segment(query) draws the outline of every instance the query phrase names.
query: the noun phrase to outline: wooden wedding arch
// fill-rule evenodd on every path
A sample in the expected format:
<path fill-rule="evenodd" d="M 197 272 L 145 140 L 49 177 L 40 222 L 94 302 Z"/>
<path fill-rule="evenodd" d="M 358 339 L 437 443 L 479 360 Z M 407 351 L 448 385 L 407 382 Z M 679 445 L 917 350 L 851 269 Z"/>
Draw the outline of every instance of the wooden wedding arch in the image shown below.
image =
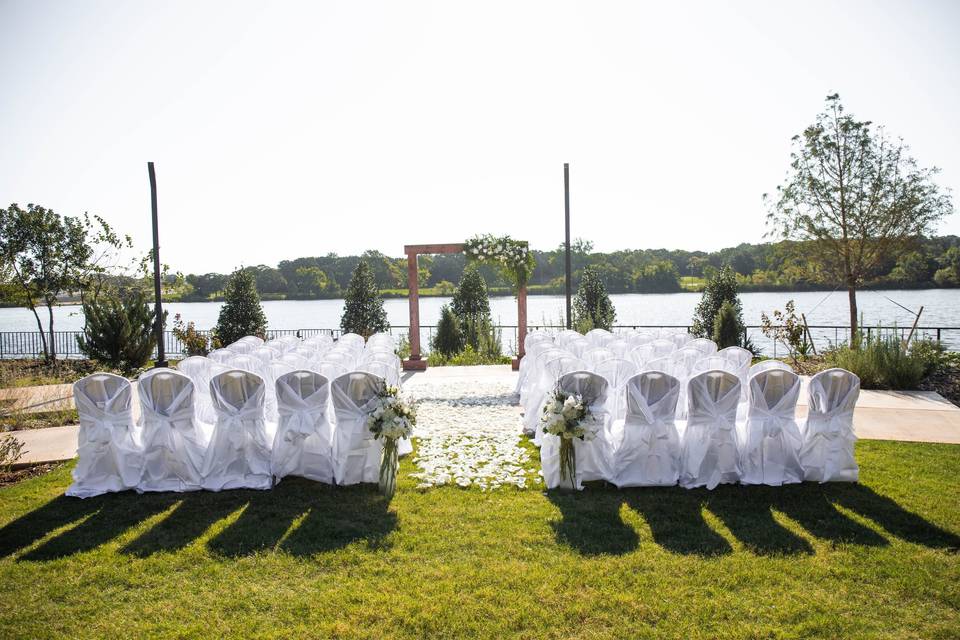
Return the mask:
<path fill-rule="evenodd" d="M 405 245 L 404 250 L 407 257 L 408 265 L 409 338 L 411 353 L 410 357 L 403 361 L 403 370 L 425 370 L 428 362 L 422 358 L 420 339 L 418 278 L 418 254 L 447 254 L 464 252 L 465 243 L 443 244 Z M 521 282 L 517 288 L 518 320 L 517 334 L 518 338 L 518 356 L 513 362 L 514 369 L 518 368 L 520 359 L 524 356 L 523 338 L 527 332 L 527 293 L 526 282 Z"/>

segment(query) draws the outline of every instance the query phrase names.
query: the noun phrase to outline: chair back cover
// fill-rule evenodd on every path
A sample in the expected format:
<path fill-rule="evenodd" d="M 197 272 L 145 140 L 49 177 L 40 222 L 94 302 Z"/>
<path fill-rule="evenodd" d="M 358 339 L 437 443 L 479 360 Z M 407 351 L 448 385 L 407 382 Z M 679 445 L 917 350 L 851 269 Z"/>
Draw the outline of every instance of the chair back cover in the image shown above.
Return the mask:
<path fill-rule="evenodd" d="M 670 368 L 669 372 L 680 382 L 680 391 L 677 406 L 677 412 L 676 417 L 679 419 L 686 419 L 686 392 L 687 382 L 694 373 L 696 364 L 703 358 L 702 354 L 696 349 L 688 347 L 683 347 L 673 352 L 670 356 Z"/>
<path fill-rule="evenodd" d="M 629 358 L 639 367 L 643 367 L 646 362 L 656 359 L 654 356 L 654 349 L 651 341 L 635 347 L 629 352 Z"/>
<path fill-rule="evenodd" d="M 360 366 L 360 370 L 374 375 L 384 380 L 387 385 L 392 386 L 399 386 L 400 381 L 399 376 L 399 371 L 397 367 L 380 362 L 374 361 L 365 363 Z"/>
<path fill-rule="evenodd" d="M 737 406 L 740 398 L 740 381 L 733 373 L 720 370 L 710 370 L 693 376 L 688 383 L 688 419 L 681 446 L 681 465 L 679 483 L 686 488 L 705 487 L 712 489 L 721 483 L 735 483 L 740 479 L 739 446 L 736 425 Z"/>
<path fill-rule="evenodd" d="M 715 342 L 706 338 L 695 338 L 684 345 L 685 347 L 697 349 L 704 357 L 712 356 L 719 350 Z"/>
<path fill-rule="evenodd" d="M 526 334 L 524 337 L 524 349 L 526 354 L 533 345 L 546 342 L 552 343 L 553 341 L 550 335 L 543 331 L 536 330 Z"/>
<path fill-rule="evenodd" d="M 280 338 L 276 338 L 266 342 L 263 346 L 275 350 L 278 354 L 278 356 L 293 348 L 296 345 L 292 345 L 288 342 Z"/>
<path fill-rule="evenodd" d="M 315 346 L 319 349 L 326 349 L 332 347 L 334 342 L 331 336 L 327 334 L 317 334 L 306 339 L 304 342 Z M 376 343 L 382 340 L 378 337 L 385 335 L 390 341 L 392 346 L 392 338 L 387 334 L 376 334 L 370 338 L 377 338 Z"/>
<path fill-rule="evenodd" d="M 611 420 L 618 420 L 623 419 L 626 409 L 625 388 L 628 380 L 637 373 L 637 367 L 630 360 L 612 358 L 598 364 L 592 370 L 608 382 L 609 388 L 608 410 L 611 416 Z"/>
<path fill-rule="evenodd" d="M 597 348 L 591 341 L 584 337 L 579 336 L 566 342 L 563 348 L 569 353 L 579 358 L 592 349 Z"/>
<path fill-rule="evenodd" d="M 641 372 L 648 371 L 658 371 L 666 373 L 669 373 L 672 367 L 671 364 L 672 362 L 670 356 L 665 356 L 648 360 L 638 367 Z"/>
<path fill-rule="evenodd" d="M 236 342 L 242 342 L 251 344 L 255 347 L 257 347 L 264 344 L 264 341 L 261 337 L 250 335 L 241 338 Z"/>
<path fill-rule="evenodd" d="M 600 363 L 608 360 L 616 358 L 616 354 L 612 350 L 601 347 L 595 347 L 588 350 L 580 357 L 587 365 L 591 369 L 595 367 Z"/>
<path fill-rule="evenodd" d="M 80 423 L 78 435 L 78 462 L 72 473 L 73 480 L 65 495 L 83 498 L 135 488 L 139 484 L 142 466 L 142 447 L 139 430 L 134 423 L 132 413 L 132 392 L 130 382 L 123 377 L 107 373 L 94 373 L 76 382 L 73 387 L 73 395 Z"/>
<path fill-rule="evenodd" d="M 195 420 L 195 408 L 196 386 L 188 376 L 178 371 L 165 369 L 153 369 L 140 377 L 137 384 L 141 411 L 140 421 L 144 446 L 144 460 L 143 471 L 138 489 L 142 491 L 169 491 L 180 492 L 201 489 L 201 472 L 206 446 L 205 439 Z"/>
<path fill-rule="evenodd" d="M 378 332 L 369 337 L 366 342 L 366 347 L 369 348 L 375 346 L 385 346 L 392 350 L 395 348 L 396 344 L 391 334 L 384 332 Z"/>
<path fill-rule="evenodd" d="M 748 396 L 748 410 L 741 459 L 742 475 L 741 482 L 745 484 L 763 484 L 777 486 L 784 484 L 802 482 L 803 472 L 799 457 L 802 440 L 795 418 L 796 406 L 801 386 L 799 377 L 792 372 L 776 369 L 772 369 L 750 377 Z"/>
<path fill-rule="evenodd" d="M 610 342 L 615 339 L 613 333 L 601 328 L 596 328 L 587 332 L 584 337 L 595 347 L 603 347 Z"/>
<path fill-rule="evenodd" d="M 649 331 L 640 331 L 630 336 L 629 341 L 635 347 L 651 343 L 657 338 Z"/>
<path fill-rule="evenodd" d="M 270 469 L 270 441 L 267 434 L 264 411 L 265 397 L 265 384 L 261 377 L 251 372 L 235 369 L 217 375 L 210 381 L 210 393 L 217 418 L 209 445 L 206 452 L 203 469 L 203 488 L 216 491 L 235 488 L 269 489 L 273 484 Z"/>
<path fill-rule="evenodd" d="M 627 339 L 622 338 L 618 338 L 608 343 L 606 347 L 605 347 L 613 352 L 617 358 L 627 358 L 630 351 L 633 347 Z"/>
<path fill-rule="evenodd" d="M 739 378 L 740 369 L 729 360 L 721 356 L 716 355 L 703 358 L 697 361 L 693 368 L 692 373 L 697 374 L 713 370 L 725 371 L 731 373 Z"/>
<path fill-rule="evenodd" d="M 348 368 L 336 362 L 329 362 L 323 361 L 318 368 L 319 373 L 329 380 L 334 380 L 349 372 Z"/>
<path fill-rule="evenodd" d="M 327 378 L 315 372 L 299 370 L 284 374 L 277 379 L 275 386 L 279 418 L 278 427 L 273 443 L 271 462 L 271 470 L 274 477 L 279 479 L 289 475 L 301 476 L 319 482 L 334 483 L 333 448 L 333 433 L 328 414 L 330 393 Z"/>
<path fill-rule="evenodd" d="M 588 440 L 573 439 L 576 461 L 576 475 L 574 487 L 580 489 L 584 481 L 599 480 L 608 478 L 611 459 L 608 432 L 609 415 L 606 408 L 609 386 L 606 380 L 600 376 L 591 372 L 581 370 L 564 374 L 558 381 L 559 388 L 566 393 L 581 395 L 597 422 L 595 428 L 595 438 Z M 548 489 L 561 486 L 559 450 L 561 441 L 557 435 L 541 434 L 541 462 L 544 480 Z"/>
<path fill-rule="evenodd" d="M 738 368 L 749 369 L 754 355 L 749 350 L 736 346 L 731 346 L 718 351 L 716 355 L 726 358 Z"/>
<path fill-rule="evenodd" d="M 571 329 L 565 329 L 560 331 L 554 339 L 555 344 L 559 347 L 566 348 L 566 345 L 571 341 L 583 337 L 580 333 Z"/>
<path fill-rule="evenodd" d="M 668 356 L 677 348 L 673 341 L 663 338 L 659 338 L 651 343 L 653 359 Z"/>
<path fill-rule="evenodd" d="M 310 365 L 310 360 L 295 352 L 295 350 L 291 349 L 284 353 L 278 360 L 279 361 L 287 364 L 294 369 L 309 369 Z"/>
<path fill-rule="evenodd" d="M 336 419 L 333 450 L 335 479 L 337 484 L 344 485 L 378 481 L 382 443 L 374 438 L 367 425 L 367 418 L 377 403 L 377 396 L 383 382 L 374 375 L 364 372 L 350 372 L 335 379 L 331 385 L 331 392 Z"/>
<path fill-rule="evenodd" d="M 291 350 L 302 343 L 301 339 L 295 335 L 288 335 L 290 334 L 279 337 L 277 341 L 282 344 L 286 346 L 285 351 Z"/>
<path fill-rule="evenodd" d="M 858 466 L 854 457 L 854 446 L 857 439 L 853 427 L 853 416 L 860 390 L 860 379 L 849 371 L 835 368 L 820 372 L 811 378 L 808 390 L 808 414 L 803 434 L 803 443 L 800 453 L 800 460 L 803 467 L 805 480 L 821 482 L 837 481 L 854 482 L 858 480 Z"/>
<path fill-rule="evenodd" d="M 631 377 L 626 386 L 626 412 L 620 441 L 614 453 L 612 482 L 619 487 L 636 486 L 671 486 L 677 483 L 679 471 L 680 455 L 679 437 L 674 420 L 681 384 L 674 376 L 660 372 L 644 372 Z"/>
<path fill-rule="evenodd" d="M 380 362 L 387 365 L 399 368 L 400 366 L 400 359 L 393 352 L 381 351 L 366 352 L 365 350 L 363 357 L 361 358 L 362 362 Z"/>
<path fill-rule="evenodd" d="M 258 345 L 241 339 L 227 346 L 226 349 L 237 355 L 247 354 L 257 347 Z"/>
<path fill-rule="evenodd" d="M 274 358 L 279 357 L 280 354 L 275 350 L 267 346 L 261 345 L 252 350 L 248 355 L 261 361 L 263 364 L 268 365 L 272 362 Z"/>
<path fill-rule="evenodd" d="M 364 349 L 365 341 L 363 337 L 355 333 L 345 333 L 337 341 L 337 346 L 348 348 L 352 353 L 357 354 Z"/>
<path fill-rule="evenodd" d="M 748 371 L 748 378 L 749 378 L 763 371 L 767 371 L 776 369 L 793 372 L 793 370 L 790 365 L 780 360 L 774 359 L 768 359 L 770 360 L 765 360 L 751 366 Z"/>
<path fill-rule="evenodd" d="M 353 367 L 356 362 L 356 358 L 353 354 L 343 350 L 333 350 L 324 354 L 322 358 L 322 362 L 327 363 L 335 363 L 340 365 L 349 369 Z"/>
<path fill-rule="evenodd" d="M 681 349 L 685 347 L 688 343 L 694 339 L 694 336 L 685 331 L 683 332 L 675 333 L 670 335 L 668 339 L 672 341 L 677 349 Z"/>
<path fill-rule="evenodd" d="M 207 357 L 211 360 L 223 364 L 227 364 L 232 358 L 238 354 L 228 349 L 217 349 L 210 352 Z"/>

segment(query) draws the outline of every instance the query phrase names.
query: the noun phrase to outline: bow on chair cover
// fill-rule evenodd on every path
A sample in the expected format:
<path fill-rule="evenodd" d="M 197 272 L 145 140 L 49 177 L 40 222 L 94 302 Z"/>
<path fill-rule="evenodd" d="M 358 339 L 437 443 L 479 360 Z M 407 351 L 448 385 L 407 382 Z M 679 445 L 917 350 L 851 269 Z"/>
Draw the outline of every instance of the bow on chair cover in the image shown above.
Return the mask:
<path fill-rule="evenodd" d="M 142 491 L 193 491 L 201 488 L 201 471 L 206 445 L 202 433 L 195 422 L 194 393 L 194 384 L 185 374 L 173 370 L 155 369 L 140 377 L 138 384 L 138 391 L 140 400 L 142 437 L 144 444 L 144 457 L 143 472 L 138 488 Z"/>
<path fill-rule="evenodd" d="M 290 474 L 321 482 L 332 483 L 334 478 L 332 441 L 333 431 L 327 415 L 330 394 L 328 380 L 318 373 L 306 371 L 295 371 L 282 376 L 276 380 L 276 393 L 279 417 L 278 428 L 274 439 L 271 462 L 271 472 L 278 480 Z"/>
<path fill-rule="evenodd" d="M 132 393 L 129 381 L 116 375 L 97 372 L 74 383 L 73 393 L 80 423 L 78 438 L 78 462 L 72 473 L 73 481 L 65 495 L 83 498 L 135 488 L 139 484 L 142 466 L 142 445 L 132 417 Z"/>
<path fill-rule="evenodd" d="M 344 485 L 378 481 L 382 444 L 367 427 L 367 418 L 376 406 L 380 380 L 371 374 L 363 372 L 352 372 L 335 379 L 330 388 L 336 417 L 333 453 L 334 453 L 335 477 L 337 484 Z"/>
<path fill-rule="evenodd" d="M 854 446 L 857 439 L 853 429 L 853 414 L 860 390 L 860 380 L 855 374 L 842 369 L 829 369 L 814 376 L 809 383 L 809 411 L 803 435 L 803 443 L 800 453 L 800 461 L 804 470 L 804 479 L 819 482 L 839 481 L 854 482 L 858 481 L 858 466 L 854 457 Z"/>
<path fill-rule="evenodd" d="M 736 375 L 726 371 L 712 370 L 695 375 L 688 381 L 688 422 L 682 438 L 679 483 L 686 488 L 705 486 L 711 490 L 721 483 L 736 483 L 741 474 L 736 426 L 736 415 L 740 392 L 740 383 Z"/>
<path fill-rule="evenodd" d="M 236 488 L 269 489 L 273 484 L 270 469 L 270 449 L 264 415 L 264 381 L 258 376 L 250 372 L 231 370 L 214 377 L 209 384 L 217 420 L 206 456 L 203 469 L 203 487 L 214 491 Z"/>
<path fill-rule="evenodd" d="M 680 444 L 675 422 L 675 415 L 681 384 L 674 376 L 659 372 L 645 372 L 632 377 L 626 385 L 626 417 L 621 426 L 622 434 L 614 455 L 612 482 L 619 487 L 648 486 L 671 486 L 677 483 L 679 474 Z"/>
<path fill-rule="evenodd" d="M 770 370 L 753 376 L 750 380 L 748 399 L 749 406 L 745 428 L 745 439 L 741 459 L 742 475 L 741 482 L 745 484 L 763 484 L 776 486 L 789 483 L 797 483 L 803 481 L 803 471 L 798 455 L 802 442 L 801 435 L 795 419 L 795 411 L 801 385 L 799 377 L 790 371 Z"/>
<path fill-rule="evenodd" d="M 612 454 L 610 449 L 607 406 L 608 384 L 601 376 L 587 371 L 576 371 L 562 376 L 559 381 L 559 386 L 564 393 L 581 395 L 596 420 L 596 437 L 591 440 L 572 439 L 576 460 L 576 475 L 574 487 L 582 489 L 582 482 L 608 478 Z M 568 487 L 568 480 L 562 483 L 560 471 L 560 437 L 552 434 L 541 434 L 541 465 L 545 484 L 548 489 L 557 487 L 563 484 Z"/>

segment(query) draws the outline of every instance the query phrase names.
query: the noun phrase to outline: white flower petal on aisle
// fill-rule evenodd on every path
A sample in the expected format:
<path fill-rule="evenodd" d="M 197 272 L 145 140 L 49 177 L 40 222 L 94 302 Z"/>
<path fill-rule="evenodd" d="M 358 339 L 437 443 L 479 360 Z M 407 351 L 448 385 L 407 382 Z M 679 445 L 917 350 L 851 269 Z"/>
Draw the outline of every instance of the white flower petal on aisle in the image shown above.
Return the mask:
<path fill-rule="evenodd" d="M 404 389 L 404 395 L 418 403 L 418 422 L 415 435 L 419 440 L 414 462 L 421 470 L 410 475 L 420 480 L 419 488 L 454 484 L 464 487 L 475 486 L 484 491 L 506 486 L 526 487 L 542 481 L 535 473 L 527 470 L 532 456 L 521 446 L 520 417 L 513 391 L 514 379 L 480 380 L 466 379 L 432 380 L 427 384 L 416 384 L 415 378 Z"/>

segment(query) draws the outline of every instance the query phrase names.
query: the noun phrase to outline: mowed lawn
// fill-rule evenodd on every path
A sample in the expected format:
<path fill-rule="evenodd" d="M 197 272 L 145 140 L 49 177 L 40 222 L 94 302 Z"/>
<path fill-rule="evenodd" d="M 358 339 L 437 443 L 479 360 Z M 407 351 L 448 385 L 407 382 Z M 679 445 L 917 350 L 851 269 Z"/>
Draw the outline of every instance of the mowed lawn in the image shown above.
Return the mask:
<path fill-rule="evenodd" d="M 578 494 L 513 489 L 484 492 L 453 487 L 418 490 L 414 479 L 405 478 L 389 506 L 371 486 L 340 488 L 287 479 L 271 492 L 236 491 L 182 495 L 113 495 L 82 501 L 61 496 L 69 481 L 69 467 L 0 491 L 0 638 L 238 637 L 449 638 L 823 637 L 950 638 L 960 636 L 960 446 L 864 441 L 856 446 L 863 481 L 856 485 L 807 485 L 778 488 L 729 486 L 712 492 L 671 489 L 618 490 L 596 485 Z M 408 458 L 400 473 L 414 471 Z"/>

